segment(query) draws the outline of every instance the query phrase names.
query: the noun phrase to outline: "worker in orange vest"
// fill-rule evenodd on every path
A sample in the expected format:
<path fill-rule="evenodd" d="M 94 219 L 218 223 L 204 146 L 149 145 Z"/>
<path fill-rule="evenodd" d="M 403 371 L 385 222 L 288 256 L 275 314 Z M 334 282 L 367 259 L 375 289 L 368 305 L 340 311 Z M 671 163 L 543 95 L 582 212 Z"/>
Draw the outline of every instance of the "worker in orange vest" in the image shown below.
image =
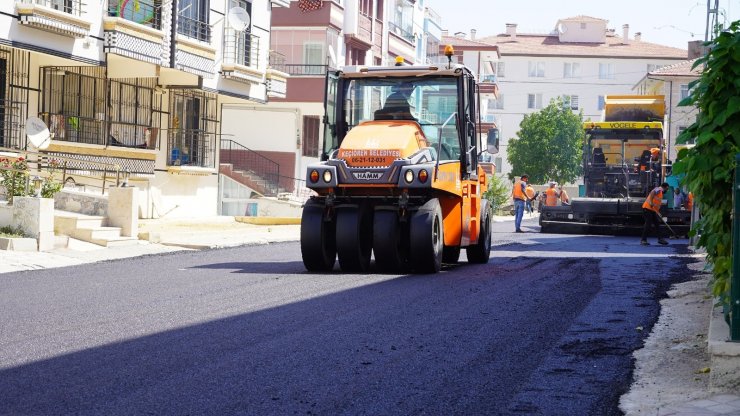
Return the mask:
<path fill-rule="evenodd" d="M 688 193 L 686 208 L 688 211 L 692 211 L 693 207 L 693 193 L 691 192 Z"/>
<path fill-rule="evenodd" d="M 662 238 L 659 224 L 660 206 L 661 208 L 664 193 L 668 191 L 669 187 L 668 183 L 663 182 L 661 186 L 653 189 L 648 195 L 642 206 L 644 219 L 644 225 L 640 243 L 643 245 L 649 245 L 647 238 L 650 228 L 655 227 L 658 239 L 658 243 L 664 245 L 669 244 L 666 240 Z"/>
<path fill-rule="evenodd" d="M 549 184 L 549 188 L 545 192 L 545 206 L 556 206 L 558 201 L 560 197 L 560 192 L 556 188 L 557 183 L 552 180 Z"/>
<path fill-rule="evenodd" d="M 521 222 L 524 214 L 525 204 L 527 199 L 526 190 L 529 175 L 523 174 L 518 181 L 515 182 L 512 191 L 512 198 L 514 203 L 515 223 L 515 232 L 519 233 L 522 232 L 521 227 Z"/>

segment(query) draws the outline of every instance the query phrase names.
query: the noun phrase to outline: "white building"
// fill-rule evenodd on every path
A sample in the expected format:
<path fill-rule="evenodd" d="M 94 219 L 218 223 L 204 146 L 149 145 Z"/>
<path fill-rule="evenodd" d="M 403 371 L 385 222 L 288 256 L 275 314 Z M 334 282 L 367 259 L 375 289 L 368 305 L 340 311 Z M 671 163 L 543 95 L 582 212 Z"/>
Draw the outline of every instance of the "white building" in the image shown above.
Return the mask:
<path fill-rule="evenodd" d="M 690 95 L 689 83 L 699 78 L 704 68 L 704 64 L 694 68 L 695 58 L 648 72 L 634 88 L 638 94 L 658 94 L 666 96 L 666 111 L 664 127 L 668 159 L 675 160 L 677 155 L 676 146 L 676 138 L 682 131 L 695 122 L 698 115 L 698 109 L 693 106 L 679 106 L 680 102 Z"/>
<path fill-rule="evenodd" d="M 0 2 L 0 146 L 23 152 L 28 149 L 24 122 L 30 116 L 42 117 L 54 136 L 46 152 L 49 157 L 75 157 L 79 160 L 66 171 L 71 175 L 85 173 L 109 178 L 123 171 L 131 173 L 129 183 L 141 189 L 139 213 L 144 218 L 163 216 L 204 216 L 217 214 L 219 165 L 228 154 L 222 148 L 221 107 L 233 103 L 265 104 L 269 96 L 285 96 L 285 75 L 269 69 L 267 65 L 270 40 L 270 20 L 273 6 L 288 6 L 288 0 L 21 0 Z M 243 125 L 241 132 L 249 131 L 253 126 Z"/>
<path fill-rule="evenodd" d="M 506 159 L 507 140 L 515 138 L 524 115 L 537 111 L 548 104 L 551 99 L 563 96 L 574 111 L 583 111 L 584 120 L 600 120 L 604 95 L 631 93 L 634 85 L 647 73 L 661 67 L 687 60 L 687 50 L 643 42 L 639 32 L 630 38 L 628 25 L 624 25 L 621 36 L 608 29 L 606 20 L 584 16 L 577 16 L 559 20 L 554 31 L 548 34 L 529 34 L 517 33 L 517 24 L 507 24 L 506 33 L 483 38 L 479 40 L 498 46 L 501 57 L 496 69 L 497 81 L 501 91 L 497 100 L 488 104 L 493 113 L 501 134 L 502 173 L 511 174 L 511 167 Z M 513 172 L 516 176 L 522 172 Z"/>

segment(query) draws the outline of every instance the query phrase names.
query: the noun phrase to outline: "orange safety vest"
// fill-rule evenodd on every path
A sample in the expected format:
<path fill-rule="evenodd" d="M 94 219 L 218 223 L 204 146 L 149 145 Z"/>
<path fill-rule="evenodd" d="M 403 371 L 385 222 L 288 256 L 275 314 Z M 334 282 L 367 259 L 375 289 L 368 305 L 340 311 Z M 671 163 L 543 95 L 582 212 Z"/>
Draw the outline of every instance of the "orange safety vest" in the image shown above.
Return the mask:
<path fill-rule="evenodd" d="M 527 185 L 525 191 L 527 198 L 531 200 L 535 198 L 535 192 L 533 188 L 529 185 Z"/>
<path fill-rule="evenodd" d="M 652 198 L 649 194 L 642 206 L 642 208 L 647 209 L 653 210 L 657 213 L 659 213 L 662 202 L 663 196 L 663 192 L 662 188 L 658 187 L 652 191 Z"/>
<path fill-rule="evenodd" d="M 526 198 L 522 190 L 522 181 L 516 181 L 513 188 L 512 193 L 512 195 L 513 199 L 526 200 Z"/>
<path fill-rule="evenodd" d="M 688 211 L 692 211 L 693 207 L 693 193 L 691 192 L 689 192 L 687 199 L 687 209 Z"/>
<path fill-rule="evenodd" d="M 557 204 L 558 199 L 557 190 L 554 188 L 548 188 L 545 192 L 545 205 L 548 206 L 556 206 Z"/>

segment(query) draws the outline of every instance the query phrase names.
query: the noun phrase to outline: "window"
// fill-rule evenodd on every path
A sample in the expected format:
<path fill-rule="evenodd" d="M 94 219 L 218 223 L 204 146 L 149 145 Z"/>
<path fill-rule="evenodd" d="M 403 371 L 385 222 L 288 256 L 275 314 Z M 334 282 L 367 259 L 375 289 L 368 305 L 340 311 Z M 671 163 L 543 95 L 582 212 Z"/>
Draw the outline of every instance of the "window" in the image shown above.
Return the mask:
<path fill-rule="evenodd" d="M 495 99 L 490 99 L 488 108 L 491 109 L 497 109 L 501 110 L 504 109 L 504 98 L 503 94 L 499 94 L 497 98 Z"/>
<path fill-rule="evenodd" d="M 302 155 L 310 157 L 319 157 L 319 136 L 320 116 L 303 116 L 303 128 Z"/>
<path fill-rule="evenodd" d="M 660 65 L 656 64 L 647 64 L 647 72 L 651 72 L 656 70 L 656 69 L 660 68 Z"/>
<path fill-rule="evenodd" d="M 580 72 L 580 64 L 578 63 L 566 63 L 568 62 L 564 63 L 564 73 L 563 77 L 566 78 L 575 78 L 580 77 L 581 73 Z"/>
<path fill-rule="evenodd" d="M 587 27 L 587 23 L 583 22 L 581 23 L 580 24 L 580 29 L 586 29 Z"/>
<path fill-rule="evenodd" d="M 495 173 L 502 173 L 503 160 L 502 157 L 497 157 L 494 159 L 495 169 Z"/>
<path fill-rule="evenodd" d="M 599 78 L 602 79 L 614 79 L 615 77 L 615 65 L 613 64 L 608 64 L 600 63 L 599 66 Z"/>
<path fill-rule="evenodd" d="M 542 107 L 542 96 L 541 92 L 536 94 L 528 94 L 528 108 L 531 109 L 541 109 Z"/>
<path fill-rule="evenodd" d="M 605 96 L 601 95 L 599 95 L 598 98 L 598 110 L 603 110 L 605 106 Z"/>
<path fill-rule="evenodd" d="M 108 15 L 125 19 L 143 25 L 157 29 L 161 29 L 161 0 L 141 0 L 137 1 L 119 0 L 110 0 L 108 3 Z M 60 2 L 60 0 L 54 0 L 52 1 Z"/>
<path fill-rule="evenodd" d="M 544 77 L 545 66 L 545 62 L 534 62 L 530 61 L 528 64 L 528 76 L 531 77 Z"/>
<path fill-rule="evenodd" d="M 305 43 L 303 46 L 303 63 L 306 67 L 305 74 L 313 74 L 311 75 L 323 74 L 324 70 L 324 62 L 323 43 Z"/>
<path fill-rule="evenodd" d="M 210 43 L 211 29 L 209 23 L 209 0 L 180 0 L 177 4 L 179 10 L 178 15 L 177 30 L 180 34 L 205 42 Z"/>
<path fill-rule="evenodd" d="M 394 6 L 392 19 L 389 23 L 389 28 L 391 32 L 412 43 L 414 42 L 413 25 L 413 3 L 408 0 L 396 0 Z"/>
<path fill-rule="evenodd" d="M 579 99 L 578 95 L 563 95 L 563 107 L 565 108 L 569 108 L 572 110 L 578 110 L 579 108 Z"/>
<path fill-rule="evenodd" d="M 680 99 L 682 100 L 686 98 L 690 95 L 691 92 L 689 88 L 688 84 L 681 84 L 680 87 Z"/>
<path fill-rule="evenodd" d="M 505 63 L 503 62 L 498 62 L 497 65 L 496 69 L 496 73 L 497 77 L 502 78 L 505 76 Z"/>

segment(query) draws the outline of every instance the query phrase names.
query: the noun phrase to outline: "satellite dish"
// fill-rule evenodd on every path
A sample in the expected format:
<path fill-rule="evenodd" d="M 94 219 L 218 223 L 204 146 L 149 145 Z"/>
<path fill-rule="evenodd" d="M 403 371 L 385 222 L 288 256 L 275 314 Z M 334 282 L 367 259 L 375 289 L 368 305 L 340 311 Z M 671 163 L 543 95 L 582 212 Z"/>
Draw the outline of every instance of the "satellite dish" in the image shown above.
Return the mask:
<path fill-rule="evenodd" d="M 247 11 L 240 7 L 232 7 L 228 12 L 227 16 L 228 22 L 229 27 L 234 30 L 238 32 L 244 31 L 250 24 L 250 17 Z"/>
<path fill-rule="evenodd" d="M 566 33 L 567 29 L 567 25 L 566 25 L 562 22 L 558 24 L 558 30 L 561 34 Z"/>
<path fill-rule="evenodd" d="M 44 150 L 49 146 L 51 139 L 50 133 L 44 121 L 36 117 L 29 117 L 25 123 L 26 134 L 31 146 L 39 150 Z"/>

